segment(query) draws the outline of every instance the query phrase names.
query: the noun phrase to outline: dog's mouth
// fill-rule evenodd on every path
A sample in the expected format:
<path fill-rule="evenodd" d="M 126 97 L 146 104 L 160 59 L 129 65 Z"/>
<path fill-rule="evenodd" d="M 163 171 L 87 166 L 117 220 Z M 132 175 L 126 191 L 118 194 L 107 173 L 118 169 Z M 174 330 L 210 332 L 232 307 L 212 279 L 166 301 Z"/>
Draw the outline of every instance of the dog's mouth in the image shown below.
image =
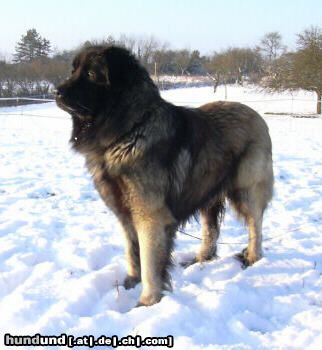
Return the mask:
<path fill-rule="evenodd" d="M 92 116 L 92 112 L 91 109 L 77 102 L 72 104 L 67 102 L 61 98 L 57 97 L 56 98 L 56 103 L 58 107 L 67 112 L 73 116 L 77 116 L 81 119 L 88 119 Z"/>

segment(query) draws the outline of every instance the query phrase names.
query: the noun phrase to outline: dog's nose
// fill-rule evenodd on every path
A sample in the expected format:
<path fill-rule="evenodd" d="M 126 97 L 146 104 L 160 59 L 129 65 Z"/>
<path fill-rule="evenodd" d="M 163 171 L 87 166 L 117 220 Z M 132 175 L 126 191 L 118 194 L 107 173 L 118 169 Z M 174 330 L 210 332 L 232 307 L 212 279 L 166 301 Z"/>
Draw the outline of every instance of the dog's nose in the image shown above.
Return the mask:
<path fill-rule="evenodd" d="M 64 95 L 64 89 L 61 87 L 57 87 L 55 91 L 56 98 L 62 98 Z"/>

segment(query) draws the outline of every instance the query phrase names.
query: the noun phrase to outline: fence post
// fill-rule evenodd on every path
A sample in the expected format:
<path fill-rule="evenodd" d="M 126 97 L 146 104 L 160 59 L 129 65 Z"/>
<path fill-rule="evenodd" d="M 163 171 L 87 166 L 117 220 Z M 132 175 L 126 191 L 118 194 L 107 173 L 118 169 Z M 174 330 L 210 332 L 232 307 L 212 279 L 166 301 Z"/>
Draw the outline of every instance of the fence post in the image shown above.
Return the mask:
<path fill-rule="evenodd" d="M 294 107 L 293 109 L 294 105 L 294 99 L 293 92 L 291 92 L 291 113 L 293 116 L 294 112 Z"/>

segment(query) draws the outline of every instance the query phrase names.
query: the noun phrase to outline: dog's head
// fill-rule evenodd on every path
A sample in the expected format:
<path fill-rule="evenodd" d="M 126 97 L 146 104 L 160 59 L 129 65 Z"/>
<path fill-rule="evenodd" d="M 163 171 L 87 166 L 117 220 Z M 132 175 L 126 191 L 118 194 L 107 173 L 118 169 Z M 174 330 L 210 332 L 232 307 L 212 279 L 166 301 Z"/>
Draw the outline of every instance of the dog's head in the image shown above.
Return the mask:
<path fill-rule="evenodd" d="M 129 52 L 128 50 L 118 47 L 107 47 L 96 46 L 85 49 L 76 56 L 73 62 L 73 67 L 71 77 L 62 84 L 57 87 L 56 100 L 58 106 L 72 115 L 85 120 L 95 117 L 99 113 L 103 112 L 109 109 L 111 105 L 117 104 L 117 99 L 121 97 L 123 91 L 130 91 L 134 87 L 139 88 L 141 82 L 150 80 L 147 72 Z"/>

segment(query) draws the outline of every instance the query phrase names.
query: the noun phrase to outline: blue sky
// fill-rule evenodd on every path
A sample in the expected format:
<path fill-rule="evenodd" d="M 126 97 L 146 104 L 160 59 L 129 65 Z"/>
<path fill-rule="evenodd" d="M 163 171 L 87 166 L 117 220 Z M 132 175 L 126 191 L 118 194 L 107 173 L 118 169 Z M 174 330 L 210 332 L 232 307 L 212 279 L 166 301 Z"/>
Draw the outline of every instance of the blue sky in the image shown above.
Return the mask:
<path fill-rule="evenodd" d="M 151 35 L 169 43 L 172 48 L 183 48 L 198 49 L 204 54 L 210 53 L 232 46 L 254 46 L 266 32 L 278 31 L 282 34 L 284 43 L 290 47 L 294 47 L 296 38 L 295 34 L 312 25 L 322 26 L 322 0 L 179 0 L 75 0 L 12 0 L 10 1 L 1 1 L 0 18 L 0 56 L 7 56 L 14 51 L 15 44 L 28 29 L 33 27 L 37 29 L 40 34 L 52 42 L 52 46 L 60 49 L 73 48 L 85 40 L 103 38 L 110 34 L 117 37 L 122 33 L 136 36 Z"/>

